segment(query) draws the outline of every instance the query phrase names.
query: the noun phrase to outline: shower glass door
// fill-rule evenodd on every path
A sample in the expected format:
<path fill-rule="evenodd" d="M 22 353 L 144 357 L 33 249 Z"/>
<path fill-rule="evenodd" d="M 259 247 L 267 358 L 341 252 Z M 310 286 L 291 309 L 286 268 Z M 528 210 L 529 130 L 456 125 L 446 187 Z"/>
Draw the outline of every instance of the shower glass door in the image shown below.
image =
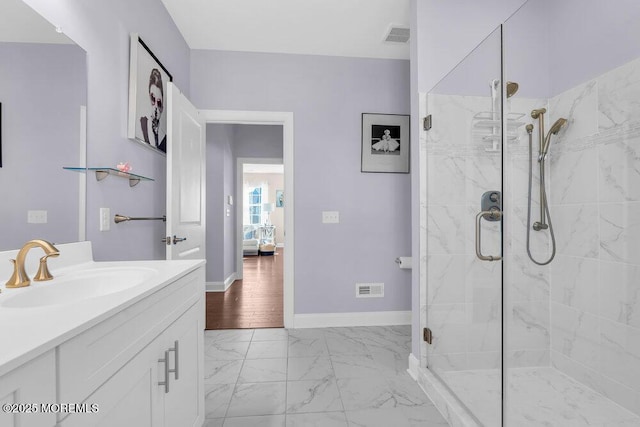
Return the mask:
<path fill-rule="evenodd" d="M 475 420 L 488 427 L 500 426 L 502 421 L 502 257 L 503 249 L 501 207 L 503 146 L 502 117 L 501 28 L 497 28 L 427 95 L 427 114 L 432 115 L 432 127 L 426 134 L 427 190 L 426 198 L 427 260 L 426 286 L 423 290 L 423 321 L 432 333 L 432 344 L 425 344 L 426 365 L 458 398 Z"/>

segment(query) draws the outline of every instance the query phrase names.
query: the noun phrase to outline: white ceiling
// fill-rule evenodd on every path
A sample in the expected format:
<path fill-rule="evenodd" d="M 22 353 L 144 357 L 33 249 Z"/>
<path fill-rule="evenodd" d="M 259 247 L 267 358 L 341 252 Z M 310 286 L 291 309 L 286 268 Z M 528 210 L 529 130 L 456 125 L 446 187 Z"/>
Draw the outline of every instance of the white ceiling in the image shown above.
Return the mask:
<path fill-rule="evenodd" d="M 5 42 L 51 43 L 62 44 L 69 44 L 73 43 L 70 39 L 63 34 L 56 32 L 55 27 L 32 9 L 21 0 L 0 0 L 0 37 L 0 41 Z"/>
<path fill-rule="evenodd" d="M 409 59 L 409 44 L 389 43 L 383 41 L 391 25 L 409 28 L 410 0 L 162 0 L 191 49 L 202 49 L 323 55 L 357 57 Z"/>

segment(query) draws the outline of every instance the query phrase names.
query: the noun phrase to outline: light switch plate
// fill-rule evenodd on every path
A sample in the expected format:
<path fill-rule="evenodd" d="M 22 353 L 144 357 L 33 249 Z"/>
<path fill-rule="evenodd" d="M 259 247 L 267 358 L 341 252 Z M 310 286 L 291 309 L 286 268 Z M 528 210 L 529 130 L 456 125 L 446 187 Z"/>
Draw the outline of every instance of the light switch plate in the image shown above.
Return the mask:
<path fill-rule="evenodd" d="M 27 222 L 31 224 L 43 224 L 48 222 L 47 217 L 47 210 L 30 210 L 29 209 L 28 214 Z"/>
<path fill-rule="evenodd" d="M 322 214 L 322 223 L 339 223 L 339 212 L 337 211 L 323 211 Z"/>
<path fill-rule="evenodd" d="M 109 231 L 110 229 L 110 209 L 108 208 L 100 208 L 100 215 L 99 230 L 102 231 Z"/>

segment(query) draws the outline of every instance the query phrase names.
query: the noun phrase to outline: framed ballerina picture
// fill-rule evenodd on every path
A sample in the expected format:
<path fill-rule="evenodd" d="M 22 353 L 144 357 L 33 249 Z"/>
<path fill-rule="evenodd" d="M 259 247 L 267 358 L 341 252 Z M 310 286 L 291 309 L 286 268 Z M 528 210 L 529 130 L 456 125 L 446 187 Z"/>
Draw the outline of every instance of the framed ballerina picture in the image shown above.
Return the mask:
<path fill-rule="evenodd" d="M 410 115 L 362 113 L 362 139 L 361 172 L 409 173 L 410 119 Z"/>

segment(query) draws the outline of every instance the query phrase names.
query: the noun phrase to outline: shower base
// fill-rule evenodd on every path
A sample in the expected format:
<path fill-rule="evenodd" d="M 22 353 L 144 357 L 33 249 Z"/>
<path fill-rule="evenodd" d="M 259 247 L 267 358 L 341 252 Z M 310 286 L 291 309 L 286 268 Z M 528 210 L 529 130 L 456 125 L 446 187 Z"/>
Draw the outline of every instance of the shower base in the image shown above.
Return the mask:
<path fill-rule="evenodd" d="M 568 427 L 640 427 L 640 416 L 634 414 L 600 394 L 551 367 L 510 369 L 509 380 L 508 401 L 509 409 L 505 425 L 509 427 L 557 426 Z M 474 370 L 442 373 L 441 376 L 450 388 L 486 427 L 500 426 L 499 402 L 500 397 L 500 370 Z"/>

